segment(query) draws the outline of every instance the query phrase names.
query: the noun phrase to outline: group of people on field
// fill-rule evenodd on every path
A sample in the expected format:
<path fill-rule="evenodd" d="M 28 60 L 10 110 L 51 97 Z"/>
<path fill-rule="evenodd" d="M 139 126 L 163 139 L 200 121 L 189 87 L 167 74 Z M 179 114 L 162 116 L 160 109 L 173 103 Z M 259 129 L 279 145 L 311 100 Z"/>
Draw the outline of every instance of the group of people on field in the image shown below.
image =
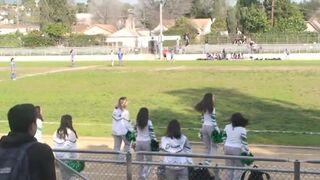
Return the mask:
<path fill-rule="evenodd" d="M 140 108 L 136 120 L 136 124 L 134 127 L 131 123 L 128 108 L 128 101 L 126 97 L 122 97 L 118 99 L 118 104 L 115 108 L 112 114 L 112 133 L 114 140 L 114 151 L 120 151 L 122 142 L 124 143 L 123 152 L 129 152 L 131 147 L 136 151 L 152 151 L 152 141 L 157 141 L 154 131 L 152 120 L 150 118 L 148 108 L 144 107 Z M 211 93 L 207 93 L 200 102 L 195 105 L 195 110 L 201 114 L 202 127 L 200 132 L 200 136 L 204 144 L 205 152 L 206 155 L 217 155 L 218 145 L 212 140 L 212 132 L 216 131 L 220 133 L 216 116 L 215 99 L 214 95 Z M 248 123 L 247 119 L 243 117 L 241 113 L 235 113 L 231 115 L 230 122 L 223 130 L 224 142 L 224 153 L 227 155 L 234 155 L 238 156 L 242 153 L 249 154 L 245 127 Z M 162 152 L 176 154 L 188 154 L 193 153 L 187 137 L 181 132 L 181 127 L 178 120 L 173 119 L 168 123 L 166 131 L 160 142 L 159 149 Z M 165 176 L 167 180 L 188 180 L 188 167 L 165 166 Z M 177 164 L 184 165 L 193 163 L 191 158 L 178 156 L 165 156 L 162 161 L 166 164 Z M 150 171 L 150 166 L 146 165 L 141 165 L 139 168 L 139 179 L 148 179 Z M 240 179 L 241 174 L 230 169 L 227 173 L 227 179 L 234 180 Z M 226 160 L 226 165 L 231 166 L 243 166 L 240 160 Z M 138 155 L 136 160 L 140 161 L 144 160 L 148 162 L 152 160 L 151 156 Z M 135 132 L 136 136 L 135 140 L 128 139 L 127 136 L 129 132 Z M 208 158 L 204 161 L 204 165 L 211 165 L 212 160 Z"/>
<path fill-rule="evenodd" d="M 24 174 L 34 180 L 47 179 L 47 180 L 56 179 L 54 164 L 54 156 L 59 159 L 78 158 L 77 153 L 67 152 L 57 152 L 54 154 L 49 146 L 42 143 L 42 129 L 43 117 L 40 107 L 29 104 L 20 104 L 11 108 L 8 113 L 8 119 L 10 130 L 9 134 L 1 138 L 0 143 L 0 169 L 14 164 L 7 163 L 2 163 L 4 156 L 9 158 L 16 152 L 15 156 L 19 156 L 17 149 L 24 149 L 27 158 L 14 162 L 17 163 L 26 161 L 28 164 L 27 169 L 21 170 L 22 174 L 15 174 L 12 172 L 17 179 Z M 125 97 L 120 97 L 118 102 L 112 113 L 112 135 L 114 139 L 114 150 L 119 152 L 123 141 L 124 145 L 122 151 L 129 152 L 131 148 L 136 151 L 159 151 L 172 154 L 192 154 L 192 149 L 186 135 L 182 134 L 180 122 L 174 118 L 169 122 L 165 134 L 159 142 L 154 132 L 153 122 L 150 118 L 149 110 L 145 107 L 141 107 L 137 114 L 135 125 L 132 125 L 128 109 L 128 99 Z M 207 93 L 200 102 L 195 105 L 194 109 L 201 114 L 202 127 L 200 131 L 200 136 L 203 142 L 206 155 L 217 155 L 218 144 L 213 141 L 212 136 L 213 131 L 220 132 L 216 115 L 216 111 L 215 96 L 211 93 Z M 243 153 L 249 154 L 246 138 L 246 127 L 248 120 L 243 117 L 241 113 L 233 113 L 230 118 L 230 122 L 221 132 L 224 136 L 224 153 L 227 155 L 239 155 Z M 65 114 L 61 116 L 60 125 L 53 135 L 54 149 L 77 150 L 77 142 L 78 136 L 76 131 L 73 127 L 72 115 Z M 165 166 L 163 169 L 164 175 L 167 180 L 188 180 L 188 168 L 181 166 Z M 164 156 L 163 161 L 164 164 L 174 164 L 185 165 L 194 163 L 191 158 L 180 156 Z M 140 165 L 138 172 L 139 180 L 148 179 L 151 169 L 149 165 Z M 233 170 L 227 170 L 227 180 L 239 180 L 241 175 Z M 239 160 L 226 159 L 226 166 L 243 166 Z M 137 154 L 137 161 L 152 161 L 152 156 Z M 212 165 L 212 159 L 208 158 L 202 163 L 205 165 Z M 133 139 L 127 138 L 130 133 L 135 134 Z M 125 157 L 119 156 L 116 157 L 119 161 Z M 0 173 L 0 177 L 7 177 Z M 67 176 L 63 179 L 71 178 Z"/>

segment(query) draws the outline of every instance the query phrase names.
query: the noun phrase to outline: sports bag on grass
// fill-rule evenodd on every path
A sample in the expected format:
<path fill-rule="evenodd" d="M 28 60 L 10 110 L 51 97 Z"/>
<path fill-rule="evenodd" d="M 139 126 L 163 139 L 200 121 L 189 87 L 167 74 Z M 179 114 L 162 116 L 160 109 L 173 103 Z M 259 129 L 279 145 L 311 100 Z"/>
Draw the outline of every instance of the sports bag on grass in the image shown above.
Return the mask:
<path fill-rule="evenodd" d="M 241 180 L 270 180 L 271 178 L 269 174 L 265 172 L 257 170 L 248 170 L 244 172 L 241 177 Z M 245 178 L 247 173 L 249 172 L 249 174 L 247 179 Z M 254 168 L 258 168 L 255 164 L 253 167 Z"/>

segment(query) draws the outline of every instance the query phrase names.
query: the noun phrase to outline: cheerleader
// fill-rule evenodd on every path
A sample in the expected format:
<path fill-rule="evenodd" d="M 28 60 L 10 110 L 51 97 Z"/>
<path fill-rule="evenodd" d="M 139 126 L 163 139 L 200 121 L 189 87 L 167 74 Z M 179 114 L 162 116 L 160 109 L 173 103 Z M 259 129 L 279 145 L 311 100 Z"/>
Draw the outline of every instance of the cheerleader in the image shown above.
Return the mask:
<path fill-rule="evenodd" d="M 173 120 L 169 122 L 167 129 L 166 136 L 162 137 L 161 139 L 161 143 L 160 147 L 161 151 L 168 153 L 179 154 L 191 154 L 191 149 L 190 145 L 186 136 L 181 133 L 180 123 L 176 120 Z M 166 180 L 188 180 L 188 169 L 187 167 L 175 166 L 166 166 L 165 169 L 165 174 Z M 164 160 L 163 160 L 165 164 L 176 164 L 183 165 L 192 164 L 192 162 L 191 158 L 184 157 L 166 156 L 165 155 Z"/>
<path fill-rule="evenodd" d="M 139 110 L 139 111 L 137 115 L 136 124 L 136 130 L 137 134 L 135 146 L 135 150 L 138 151 L 151 151 L 151 140 L 155 140 L 156 142 L 156 138 L 153 127 L 152 122 L 149 118 L 149 112 L 147 108 L 143 107 Z M 150 172 L 150 166 L 140 166 L 139 169 L 139 175 L 138 179 L 141 180 L 147 180 Z M 137 161 L 144 161 L 151 162 L 152 160 L 152 156 L 145 156 L 137 154 Z"/>
<path fill-rule="evenodd" d="M 129 112 L 127 109 L 128 105 L 128 101 L 126 97 L 120 97 L 118 101 L 118 105 L 115 108 L 112 114 L 112 133 L 114 140 L 114 150 L 116 151 L 120 151 L 121 147 L 122 141 L 124 142 L 124 146 L 123 151 L 125 152 L 129 152 L 130 150 L 130 141 L 126 139 L 126 135 L 129 131 L 133 133 L 134 130 L 131 124 L 129 116 Z"/>
<path fill-rule="evenodd" d="M 216 119 L 215 102 L 215 98 L 212 93 L 208 93 L 206 94 L 205 94 L 202 100 L 195 106 L 195 110 L 202 114 L 201 115 L 202 127 L 200 132 L 202 140 L 205 146 L 205 151 L 206 155 L 213 155 L 217 154 L 217 150 L 218 148 L 217 144 L 213 143 L 213 141 L 211 137 L 212 132 L 215 130 L 219 131 L 219 130 Z M 211 159 L 206 159 L 205 162 L 206 166 L 211 164 Z"/>
<path fill-rule="evenodd" d="M 224 129 L 224 133 L 226 137 L 226 140 L 224 146 L 224 151 L 225 155 L 230 155 L 239 156 L 242 154 L 240 153 L 250 154 L 248 147 L 247 138 L 246 134 L 247 134 L 245 127 L 247 126 L 248 122 L 248 120 L 243 117 L 241 113 L 233 113 L 230 119 L 230 124 L 226 125 Z M 227 173 L 227 179 L 232 180 L 239 180 L 241 176 L 242 173 L 236 170 L 228 170 Z M 243 165 L 240 160 L 227 159 L 226 162 L 226 166 L 230 166 L 232 167 L 239 166 L 243 166 Z"/>

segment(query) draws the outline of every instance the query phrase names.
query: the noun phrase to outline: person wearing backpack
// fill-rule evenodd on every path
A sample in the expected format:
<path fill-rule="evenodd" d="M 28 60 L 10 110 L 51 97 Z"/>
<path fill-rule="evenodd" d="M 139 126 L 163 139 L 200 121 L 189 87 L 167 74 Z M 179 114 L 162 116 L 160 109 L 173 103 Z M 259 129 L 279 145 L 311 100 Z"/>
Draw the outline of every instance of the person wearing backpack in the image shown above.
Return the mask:
<path fill-rule="evenodd" d="M 181 133 L 180 123 L 176 120 L 171 120 L 168 125 L 167 129 L 166 136 L 162 137 L 161 139 L 161 143 L 160 148 L 162 152 L 174 154 L 191 154 L 191 148 L 187 137 Z M 188 169 L 187 167 L 177 166 L 166 166 L 165 169 L 165 176 L 166 180 L 188 180 Z M 187 157 L 173 156 L 164 156 L 163 162 L 166 164 L 172 164 L 185 165 L 192 164 L 192 159 Z"/>
<path fill-rule="evenodd" d="M 231 123 L 226 125 L 224 130 L 223 133 L 224 134 L 226 138 L 224 146 L 224 154 L 227 155 L 239 156 L 242 154 L 240 153 L 245 153 L 249 154 L 250 152 L 248 148 L 246 127 L 248 123 L 247 119 L 243 117 L 241 113 L 238 112 L 231 115 L 230 121 Z M 230 180 L 239 180 L 241 176 L 241 172 L 240 172 L 236 170 L 228 170 L 226 174 L 227 179 Z M 241 160 L 227 159 L 226 160 L 226 166 L 236 167 L 238 166 L 239 167 L 244 166 L 241 162 Z"/>
<path fill-rule="evenodd" d="M 154 140 L 156 141 L 156 138 L 152 122 L 149 118 L 149 112 L 147 108 L 146 107 L 142 107 L 139 111 L 137 115 L 136 124 L 136 130 L 137 134 L 136 141 L 133 145 L 133 146 L 136 151 L 151 151 L 151 141 Z M 150 166 L 146 165 L 141 165 L 139 168 L 139 175 L 138 179 L 141 180 L 147 180 L 151 169 Z M 151 162 L 152 160 L 152 156 L 148 155 L 146 156 L 137 154 L 137 161 L 144 161 Z"/>
<path fill-rule="evenodd" d="M 12 107 L 7 114 L 10 131 L 7 136 L 3 136 L 0 141 L 0 180 L 55 180 L 56 178 L 54 160 L 54 156 L 51 148 L 46 144 L 40 143 L 34 138 L 37 128 L 36 122 L 36 118 L 35 106 L 32 104 L 19 104 Z"/>

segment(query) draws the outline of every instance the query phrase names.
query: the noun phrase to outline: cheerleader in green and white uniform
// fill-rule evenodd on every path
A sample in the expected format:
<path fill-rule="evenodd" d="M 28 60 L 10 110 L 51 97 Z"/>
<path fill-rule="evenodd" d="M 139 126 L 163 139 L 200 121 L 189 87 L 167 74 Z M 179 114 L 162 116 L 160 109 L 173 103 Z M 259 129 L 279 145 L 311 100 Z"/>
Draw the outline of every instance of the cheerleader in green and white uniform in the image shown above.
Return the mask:
<path fill-rule="evenodd" d="M 224 146 L 224 151 L 225 155 L 229 155 L 240 156 L 241 153 L 244 153 L 249 154 L 249 150 L 247 140 L 247 132 L 245 128 L 248 124 L 248 120 L 243 117 L 241 113 L 235 113 L 231 115 L 230 121 L 231 123 L 225 126 L 225 128 L 223 134 L 225 134 L 226 138 Z M 241 176 L 242 172 L 243 171 L 235 170 L 227 170 L 226 176 L 228 180 L 239 180 Z M 226 166 L 236 167 L 237 166 L 244 166 L 241 162 L 241 160 L 226 159 Z"/>
<path fill-rule="evenodd" d="M 215 99 L 212 93 L 208 93 L 206 94 L 205 94 L 202 100 L 195 106 L 195 110 L 201 113 L 201 117 L 202 125 L 201 132 L 200 130 L 202 140 L 205 145 L 205 151 L 206 155 L 216 155 L 217 153 L 218 146 L 213 141 L 211 135 L 214 130 L 220 131 L 219 130 L 216 119 L 215 104 Z M 207 165 L 211 164 L 211 159 L 206 159 L 205 164 Z"/>
<path fill-rule="evenodd" d="M 126 97 L 120 97 L 118 101 L 118 104 L 115 108 L 112 114 L 112 133 L 114 140 L 114 150 L 116 151 L 120 151 L 121 147 L 122 141 L 124 142 L 124 146 L 123 151 L 125 152 L 129 152 L 130 150 L 130 141 L 128 140 L 127 139 L 125 135 L 129 132 L 127 131 L 133 132 L 134 130 L 132 126 L 130 121 L 129 112 L 127 109 L 128 105 L 128 101 Z M 120 158 L 119 155 L 118 158 Z"/>
<path fill-rule="evenodd" d="M 173 120 L 168 124 L 166 136 L 162 137 L 161 139 L 161 143 L 160 147 L 161 151 L 166 152 L 164 153 L 181 154 L 191 154 L 191 148 L 188 140 L 186 136 L 182 134 L 181 133 L 180 123 L 176 120 Z M 166 180 L 188 180 L 188 169 L 187 167 L 175 166 L 166 166 L 165 169 L 165 174 Z M 176 164 L 183 165 L 192 164 L 192 159 L 187 157 L 167 156 L 165 156 L 163 160 L 165 164 Z"/>
<path fill-rule="evenodd" d="M 139 110 L 139 111 L 137 115 L 136 124 L 136 131 L 137 133 L 136 142 L 134 146 L 136 151 L 151 151 L 151 140 L 155 140 L 156 142 L 156 138 L 153 127 L 152 122 L 149 118 L 149 112 L 147 108 L 143 107 Z M 150 173 L 150 166 L 146 165 L 141 165 L 139 168 L 139 175 L 138 180 L 147 180 Z M 137 161 L 144 161 L 151 162 L 152 160 L 152 156 L 145 156 L 137 154 Z"/>

